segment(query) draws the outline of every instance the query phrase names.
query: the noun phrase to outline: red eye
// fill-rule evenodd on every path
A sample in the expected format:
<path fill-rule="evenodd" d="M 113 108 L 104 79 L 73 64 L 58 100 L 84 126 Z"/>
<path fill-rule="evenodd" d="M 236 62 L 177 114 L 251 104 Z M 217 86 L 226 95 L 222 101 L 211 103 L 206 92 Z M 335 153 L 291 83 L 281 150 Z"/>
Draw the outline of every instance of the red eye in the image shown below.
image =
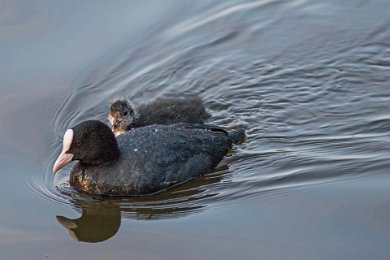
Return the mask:
<path fill-rule="evenodd" d="M 76 141 L 76 146 L 80 146 L 81 142 L 80 138 L 79 140 L 78 138 Z"/>

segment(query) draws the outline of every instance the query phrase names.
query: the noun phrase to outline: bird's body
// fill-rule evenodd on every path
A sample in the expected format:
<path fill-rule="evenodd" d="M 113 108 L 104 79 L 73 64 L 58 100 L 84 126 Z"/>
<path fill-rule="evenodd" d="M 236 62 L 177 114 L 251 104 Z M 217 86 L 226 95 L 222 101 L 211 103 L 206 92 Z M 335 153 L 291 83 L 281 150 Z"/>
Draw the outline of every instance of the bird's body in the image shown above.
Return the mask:
<path fill-rule="evenodd" d="M 175 185 L 203 175 L 213 170 L 228 152 L 232 145 L 232 141 L 227 132 L 219 128 L 200 125 L 189 125 L 185 124 L 168 126 L 162 125 L 154 125 L 135 129 L 117 137 L 117 148 L 111 146 L 113 134 L 107 126 L 97 121 L 87 121 L 71 129 L 72 135 L 71 141 L 63 139 L 65 148 L 67 143 L 72 143 L 68 152 L 64 149 L 62 154 L 72 153 L 72 159 L 81 161 L 73 167 L 70 176 L 70 185 L 76 189 L 92 194 L 109 195 L 136 195 L 149 194 L 163 190 Z M 81 150 L 85 148 L 96 150 L 102 149 L 102 153 L 97 151 L 93 157 Z M 56 171 L 68 162 L 61 162 L 61 154 L 52 171 Z M 99 129 L 95 131 L 96 127 L 91 127 L 90 124 L 97 125 Z M 99 158 L 103 154 L 110 159 Z M 89 158 L 85 161 L 82 157 Z M 110 146 L 105 145 L 110 142 Z"/>
<path fill-rule="evenodd" d="M 138 117 L 135 118 L 133 126 L 136 127 L 140 127 L 155 124 L 162 124 L 166 125 L 180 123 L 202 123 L 207 120 L 210 116 L 210 114 L 206 112 L 203 102 L 199 97 L 191 97 L 193 98 L 181 99 L 158 99 L 154 102 L 147 104 L 140 105 L 138 108 Z"/>

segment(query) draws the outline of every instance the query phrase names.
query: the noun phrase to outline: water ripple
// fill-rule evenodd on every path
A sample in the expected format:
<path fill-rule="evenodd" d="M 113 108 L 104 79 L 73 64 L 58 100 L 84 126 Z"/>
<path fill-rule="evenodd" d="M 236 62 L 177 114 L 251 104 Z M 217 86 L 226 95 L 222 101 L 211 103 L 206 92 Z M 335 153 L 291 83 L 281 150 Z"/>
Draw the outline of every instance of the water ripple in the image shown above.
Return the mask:
<path fill-rule="evenodd" d="M 378 28 L 371 30 L 371 25 L 363 21 L 358 26 L 347 29 L 339 16 L 340 27 L 334 28 L 329 22 L 334 13 L 329 11 L 322 14 L 328 19 L 316 15 L 328 8 L 336 13 L 343 9 L 338 5 L 329 3 L 319 4 L 309 1 L 256 1 L 240 4 L 223 4 L 176 24 L 138 43 L 128 44 L 99 59 L 73 82 L 72 88 L 58 100 L 56 109 L 51 115 L 52 130 L 49 154 L 45 161 L 42 180 L 27 181 L 26 185 L 38 195 L 50 201 L 83 210 L 106 208 L 121 212 L 124 216 L 149 219 L 175 217 L 236 203 L 239 199 L 276 191 L 282 192 L 303 186 L 363 177 L 369 174 L 379 174 L 388 167 L 388 156 L 390 120 L 388 113 L 390 72 L 389 47 L 385 42 L 388 21 L 378 22 Z M 86 119 L 94 118 L 106 122 L 106 110 L 114 96 L 128 96 L 136 103 L 143 103 L 161 97 L 179 97 L 193 94 L 200 95 L 213 116 L 210 122 L 227 127 L 245 127 L 247 132 L 246 143 L 236 147 L 232 156 L 226 159 L 226 167 L 211 174 L 163 192 L 149 196 L 122 198 L 91 197 L 75 192 L 67 182 L 68 168 L 53 177 L 50 169 L 60 149 L 62 136 L 66 128 Z M 314 31 L 301 16 L 311 20 L 318 31 Z M 292 29 L 296 29 L 297 36 L 286 39 Z M 272 43 L 267 43 L 269 38 L 275 39 Z M 266 15 L 272 9 L 272 17 Z M 326 40 L 330 34 L 333 41 Z M 293 8 L 294 15 L 288 15 Z"/>

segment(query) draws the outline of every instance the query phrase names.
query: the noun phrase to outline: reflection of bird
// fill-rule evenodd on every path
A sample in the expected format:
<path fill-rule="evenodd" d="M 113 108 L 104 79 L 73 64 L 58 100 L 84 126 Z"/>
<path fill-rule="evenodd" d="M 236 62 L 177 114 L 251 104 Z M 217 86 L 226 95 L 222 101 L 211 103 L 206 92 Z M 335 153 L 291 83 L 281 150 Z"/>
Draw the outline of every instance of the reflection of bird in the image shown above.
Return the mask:
<path fill-rule="evenodd" d="M 137 195 L 154 193 L 212 171 L 228 152 L 232 145 L 232 139 L 224 129 L 199 125 L 184 124 L 168 126 L 154 125 L 135 129 L 119 136 L 117 140 L 107 125 L 97 121 L 92 120 L 83 122 L 66 131 L 63 142 L 63 150 L 54 165 L 53 172 L 57 171 L 71 160 L 81 161 L 73 167 L 70 176 L 70 185 L 79 190 L 92 194 L 119 195 Z"/>
<path fill-rule="evenodd" d="M 105 197 L 104 200 L 98 199 L 92 199 L 88 196 L 76 193 L 70 195 L 74 207 L 81 209 L 81 217 L 73 220 L 63 216 L 56 216 L 58 222 L 68 230 L 70 236 L 78 241 L 94 243 L 103 241 L 108 239 L 116 234 L 120 226 L 122 217 L 127 218 L 145 220 L 154 220 L 168 218 L 175 218 L 201 211 L 206 204 L 208 200 L 218 194 L 212 194 L 204 193 L 206 185 L 212 184 L 218 182 L 222 179 L 223 173 L 218 173 L 203 177 L 154 195 L 150 196 L 114 197 Z"/>
<path fill-rule="evenodd" d="M 87 208 L 83 208 L 82 215 L 79 219 L 71 219 L 61 216 L 56 217 L 58 222 L 68 230 L 71 237 L 78 241 L 88 242 L 93 243 L 100 242 L 108 239 L 115 235 L 119 229 L 121 222 L 121 216 L 119 208 L 115 209 L 99 209 L 99 211 L 94 209 L 90 210 Z"/>
<path fill-rule="evenodd" d="M 109 108 L 108 115 L 108 119 L 112 126 L 112 130 L 116 136 L 134 128 L 155 124 L 162 124 L 166 125 L 178 123 L 203 123 L 211 116 L 205 109 L 202 99 L 197 96 L 186 98 L 187 99 L 165 99 L 161 98 L 151 103 L 140 105 L 135 112 L 129 101 L 124 98 L 120 98 L 113 101 Z"/>

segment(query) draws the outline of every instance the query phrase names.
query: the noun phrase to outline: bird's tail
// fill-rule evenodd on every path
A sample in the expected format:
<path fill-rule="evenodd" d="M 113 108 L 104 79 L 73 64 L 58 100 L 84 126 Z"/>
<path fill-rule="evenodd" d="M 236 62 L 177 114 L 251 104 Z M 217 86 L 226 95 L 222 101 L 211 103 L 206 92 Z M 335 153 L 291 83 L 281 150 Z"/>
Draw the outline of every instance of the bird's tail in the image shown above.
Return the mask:
<path fill-rule="evenodd" d="M 231 139 L 234 145 L 235 144 L 241 144 L 245 142 L 246 137 L 245 130 L 242 128 L 239 128 L 235 129 L 231 129 L 227 130 L 228 135 Z"/>

